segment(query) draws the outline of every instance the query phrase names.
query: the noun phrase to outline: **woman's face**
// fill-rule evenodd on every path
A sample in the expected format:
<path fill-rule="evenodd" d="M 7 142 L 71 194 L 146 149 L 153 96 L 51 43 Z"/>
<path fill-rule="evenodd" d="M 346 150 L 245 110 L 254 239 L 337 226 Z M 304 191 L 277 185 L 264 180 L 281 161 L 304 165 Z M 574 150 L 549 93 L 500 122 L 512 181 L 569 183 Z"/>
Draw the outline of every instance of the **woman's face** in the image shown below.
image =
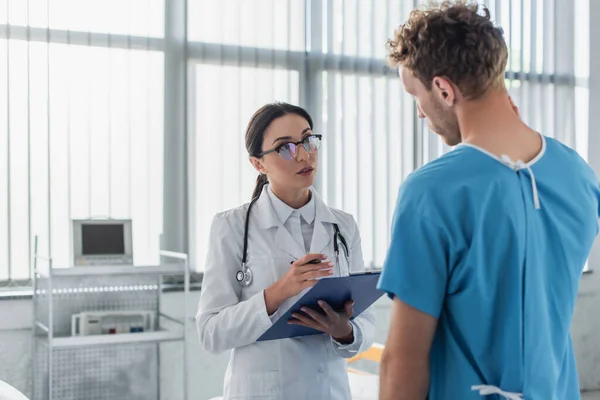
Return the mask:
<path fill-rule="evenodd" d="M 262 150 L 264 152 L 277 148 L 281 149 L 281 155 L 277 152 L 271 152 L 260 158 L 251 157 L 251 162 L 259 172 L 267 175 L 271 184 L 285 190 L 292 189 L 303 189 L 314 185 L 318 161 L 318 151 L 308 153 L 302 144 L 297 144 L 295 155 L 289 151 L 296 143 L 305 139 L 313 134 L 308 121 L 299 115 L 293 114 L 288 114 L 273 121 L 268 128 L 263 139 Z M 283 147 L 280 147 L 292 142 L 292 145 Z M 280 155 L 286 156 L 291 159 L 286 159 Z"/>

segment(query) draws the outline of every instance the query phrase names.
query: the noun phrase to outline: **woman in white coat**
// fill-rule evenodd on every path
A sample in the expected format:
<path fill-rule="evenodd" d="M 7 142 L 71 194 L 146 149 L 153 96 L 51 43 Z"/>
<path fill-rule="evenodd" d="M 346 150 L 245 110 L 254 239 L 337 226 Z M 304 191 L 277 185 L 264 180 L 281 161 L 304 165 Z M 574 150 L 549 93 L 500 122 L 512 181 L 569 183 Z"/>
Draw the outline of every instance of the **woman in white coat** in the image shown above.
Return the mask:
<path fill-rule="evenodd" d="M 249 123 L 246 134 L 246 145 L 252 165 L 260 172 L 252 202 L 217 215 L 213 220 L 198 312 L 196 318 L 201 347 L 207 352 L 216 353 L 232 350 L 224 384 L 224 399 L 347 400 L 351 398 L 345 359 L 369 348 L 374 340 L 374 321 L 371 311 L 367 310 L 352 320 L 352 302 L 348 302 L 344 310 L 334 310 L 324 303 L 320 312 L 310 309 L 295 315 L 290 322 L 315 328 L 324 334 L 296 338 L 257 342 L 258 338 L 321 277 L 343 275 L 364 269 L 360 237 L 356 222 L 351 215 L 327 206 L 312 187 L 317 170 L 321 136 L 313 133 L 312 119 L 302 108 L 284 103 L 268 104 L 256 112 Z M 334 251 L 335 232 L 336 226 L 348 248 L 342 247 L 337 258 Z M 245 225 L 248 214 L 247 268 L 242 268 Z M 308 264 L 313 260 L 322 260 L 321 264 Z"/>

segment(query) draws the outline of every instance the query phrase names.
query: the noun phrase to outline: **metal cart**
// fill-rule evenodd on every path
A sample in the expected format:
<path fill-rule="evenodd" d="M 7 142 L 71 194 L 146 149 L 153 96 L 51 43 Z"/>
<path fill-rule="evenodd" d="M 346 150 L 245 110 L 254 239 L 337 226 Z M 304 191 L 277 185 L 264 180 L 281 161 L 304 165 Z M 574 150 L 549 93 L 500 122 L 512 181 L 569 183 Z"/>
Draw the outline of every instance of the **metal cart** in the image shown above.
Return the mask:
<path fill-rule="evenodd" d="M 162 346 L 171 346 L 169 342 L 181 342 L 182 350 L 181 364 L 183 376 L 183 399 L 187 400 L 187 376 L 188 364 L 186 347 L 188 326 L 187 303 L 190 283 L 187 254 L 161 251 L 162 259 L 170 259 L 172 263 L 155 266 L 114 266 L 54 268 L 50 258 L 35 255 L 34 270 L 34 305 L 32 369 L 33 379 L 33 400 L 142 400 L 161 399 L 160 355 Z M 155 314 L 154 330 L 142 332 L 85 336 L 71 336 L 71 315 L 86 311 L 128 311 L 132 310 L 151 311 Z M 184 290 L 183 319 L 167 315 L 161 309 L 161 290 L 164 276 L 184 274 Z"/>

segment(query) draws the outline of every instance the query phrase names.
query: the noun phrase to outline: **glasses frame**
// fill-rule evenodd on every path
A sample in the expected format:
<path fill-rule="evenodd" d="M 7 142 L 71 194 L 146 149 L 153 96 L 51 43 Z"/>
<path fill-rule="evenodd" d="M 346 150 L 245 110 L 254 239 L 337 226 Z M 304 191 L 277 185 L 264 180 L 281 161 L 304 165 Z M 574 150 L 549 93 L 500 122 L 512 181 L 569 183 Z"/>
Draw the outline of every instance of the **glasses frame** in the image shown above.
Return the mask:
<path fill-rule="evenodd" d="M 309 154 L 316 153 L 309 150 L 311 149 L 307 149 L 308 139 L 314 137 L 316 137 L 319 141 L 319 147 L 317 150 L 317 152 L 320 148 L 322 140 L 322 134 L 310 134 L 300 141 L 296 142 L 291 141 L 282 144 L 272 149 L 260 153 L 255 157 L 260 158 L 266 155 L 272 153 L 277 152 L 281 158 L 287 161 L 291 161 L 286 159 L 282 156 L 280 152 L 282 147 L 289 144 L 294 144 L 298 148 L 300 144 Z M 297 157 L 297 152 L 296 155 Z"/>

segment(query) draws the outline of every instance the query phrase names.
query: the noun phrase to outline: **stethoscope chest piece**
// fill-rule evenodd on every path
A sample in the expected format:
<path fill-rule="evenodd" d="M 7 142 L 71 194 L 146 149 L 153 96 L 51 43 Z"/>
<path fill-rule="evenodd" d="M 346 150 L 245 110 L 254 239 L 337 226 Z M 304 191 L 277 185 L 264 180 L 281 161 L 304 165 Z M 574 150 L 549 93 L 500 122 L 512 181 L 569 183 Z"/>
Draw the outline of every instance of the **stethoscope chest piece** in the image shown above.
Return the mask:
<path fill-rule="evenodd" d="M 250 203 L 247 210 L 244 229 L 243 245 L 242 262 L 241 269 L 237 271 L 235 277 L 238 283 L 243 286 L 248 286 L 252 283 L 253 277 L 252 271 L 246 264 L 247 259 L 248 241 L 249 223 L 250 211 L 253 205 L 259 198 L 257 195 Z M 340 232 L 338 225 L 334 223 L 333 226 L 335 231 L 334 242 L 334 251 L 336 255 L 336 264 L 340 265 L 340 261 L 339 254 L 341 249 L 344 253 L 346 262 L 346 269 L 345 273 L 342 271 L 340 266 L 340 274 L 341 276 L 349 274 L 349 250 L 346 241 Z"/>
<path fill-rule="evenodd" d="M 237 271 L 236 276 L 236 280 L 241 284 L 244 286 L 248 286 L 251 284 L 253 276 L 252 272 L 253 271 L 244 264 L 242 267 L 242 269 Z"/>

